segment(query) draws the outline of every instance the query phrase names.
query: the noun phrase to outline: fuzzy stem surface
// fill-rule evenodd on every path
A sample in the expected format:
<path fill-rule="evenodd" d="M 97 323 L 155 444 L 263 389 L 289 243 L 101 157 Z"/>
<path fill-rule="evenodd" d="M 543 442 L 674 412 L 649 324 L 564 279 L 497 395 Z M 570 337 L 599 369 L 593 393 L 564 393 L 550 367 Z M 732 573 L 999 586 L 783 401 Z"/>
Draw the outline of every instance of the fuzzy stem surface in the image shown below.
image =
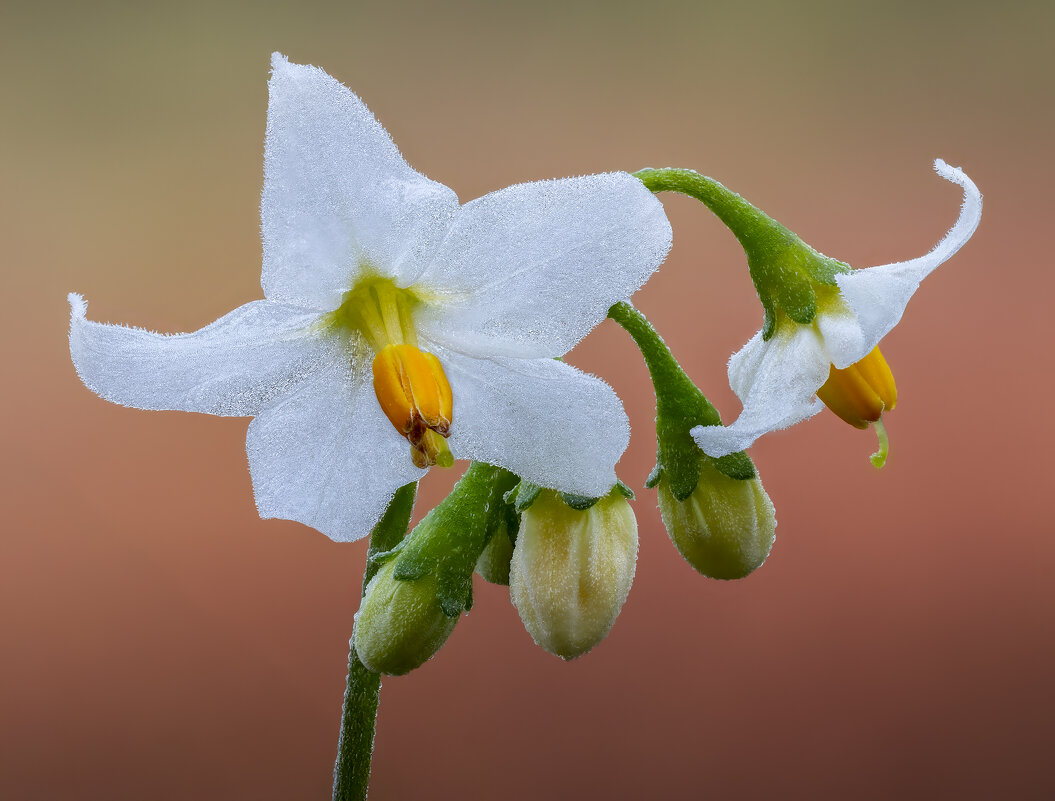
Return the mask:
<path fill-rule="evenodd" d="M 381 683 L 379 674 L 368 670 L 359 659 L 352 640 L 349 649 L 347 681 L 343 704 L 337 753 L 334 771 L 333 801 L 365 801 L 368 791 Z M 370 557 L 396 547 L 406 534 L 414 505 L 417 483 L 413 482 L 397 490 L 383 516 L 371 533 L 362 588 L 362 594 L 379 567 Z"/>

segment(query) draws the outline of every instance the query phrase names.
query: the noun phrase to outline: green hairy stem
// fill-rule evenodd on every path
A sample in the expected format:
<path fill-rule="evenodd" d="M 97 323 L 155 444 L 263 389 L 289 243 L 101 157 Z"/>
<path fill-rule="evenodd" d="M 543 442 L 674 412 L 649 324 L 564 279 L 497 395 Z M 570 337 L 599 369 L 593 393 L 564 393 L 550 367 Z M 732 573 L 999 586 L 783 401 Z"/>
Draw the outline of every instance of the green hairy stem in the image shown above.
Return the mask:
<path fill-rule="evenodd" d="M 753 478 L 756 474 L 751 460 L 742 452 L 714 459 L 703 453 L 689 433 L 694 426 L 721 425 L 719 413 L 687 375 L 662 339 L 644 315 L 627 302 L 619 302 L 609 309 L 608 316 L 628 332 L 641 352 L 652 379 L 656 397 L 657 465 L 666 477 L 676 498 L 684 501 L 696 487 L 704 461 L 710 460 L 720 472 L 732 478 L 743 480 Z"/>
<path fill-rule="evenodd" d="M 703 203 L 728 227 L 744 248 L 752 280 L 764 309 L 763 336 L 766 341 L 773 336 L 781 319 L 785 317 L 796 323 L 809 324 L 816 315 L 818 304 L 817 291 L 836 286 L 835 276 L 850 269 L 848 265 L 823 255 L 807 245 L 793 232 L 720 183 L 695 171 L 681 168 L 646 168 L 633 174 L 652 192 L 672 191 L 692 197 Z"/>
<path fill-rule="evenodd" d="M 349 651 L 347 684 L 343 704 L 337 756 L 334 770 L 333 801 L 362 801 L 367 798 L 381 681 L 380 675 L 369 670 L 363 665 L 352 644 Z M 362 589 L 363 593 L 380 566 L 369 557 L 396 547 L 406 535 L 414 505 L 417 486 L 416 482 L 404 486 L 395 493 L 384 515 L 372 531 Z"/>

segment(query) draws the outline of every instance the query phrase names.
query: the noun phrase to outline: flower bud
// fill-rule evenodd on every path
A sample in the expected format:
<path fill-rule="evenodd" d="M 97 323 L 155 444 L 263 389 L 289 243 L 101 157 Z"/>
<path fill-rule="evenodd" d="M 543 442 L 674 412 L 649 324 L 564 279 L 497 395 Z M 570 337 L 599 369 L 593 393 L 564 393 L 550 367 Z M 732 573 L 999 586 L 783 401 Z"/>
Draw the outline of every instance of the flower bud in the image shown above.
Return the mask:
<path fill-rule="evenodd" d="M 543 649 L 564 659 L 572 659 L 589 651 L 608 634 L 626 599 L 635 573 L 638 544 L 636 519 L 626 497 L 617 488 L 585 510 L 570 508 L 554 491 L 545 490 L 523 512 L 510 566 L 510 595 L 528 632 Z"/>
<path fill-rule="evenodd" d="M 354 631 L 354 645 L 360 660 L 369 670 L 390 675 L 402 675 L 420 666 L 433 656 L 446 641 L 458 621 L 458 616 L 449 617 L 441 610 L 437 597 L 437 578 L 432 572 L 412 580 L 398 580 L 393 575 L 397 561 L 391 560 L 383 566 L 369 583 L 356 620 Z"/>
<path fill-rule="evenodd" d="M 661 479 L 657 488 L 660 511 L 669 535 L 680 553 L 696 570 L 708 577 L 719 579 L 736 579 L 744 577 L 763 564 L 774 543 L 776 522 L 774 507 L 757 476 L 745 480 L 735 479 L 723 474 L 708 459 L 703 462 L 699 482 L 690 496 L 681 502 L 674 497 L 667 480 Z"/>

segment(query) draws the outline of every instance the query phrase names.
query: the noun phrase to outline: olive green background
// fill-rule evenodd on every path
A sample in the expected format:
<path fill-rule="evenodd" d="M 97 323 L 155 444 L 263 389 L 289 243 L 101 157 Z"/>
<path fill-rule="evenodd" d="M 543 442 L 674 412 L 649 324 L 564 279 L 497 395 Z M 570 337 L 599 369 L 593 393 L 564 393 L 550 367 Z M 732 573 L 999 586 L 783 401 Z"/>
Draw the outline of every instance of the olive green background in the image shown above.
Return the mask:
<path fill-rule="evenodd" d="M 3 271 L 0 416 L 0 796 L 13 799 L 308 799 L 328 797 L 346 655 L 366 548 L 335 544 L 297 523 L 257 519 L 244 454 L 246 420 L 132 411 L 102 402 L 79 385 L 67 354 L 67 291 L 85 293 L 92 317 L 168 331 L 193 330 L 260 294 L 258 213 L 269 53 L 322 66 L 364 97 L 413 165 L 469 199 L 517 181 L 645 166 L 694 166 L 743 193 L 826 253 L 864 267 L 926 252 L 956 217 L 959 193 L 929 171 L 935 156 L 964 167 L 986 194 L 984 221 L 972 243 L 923 285 L 885 347 L 902 399 L 888 421 L 893 455 L 881 474 L 867 463 L 875 440 L 828 415 L 764 440 L 752 452 L 779 513 L 776 549 L 762 570 L 740 583 L 708 582 L 683 563 L 667 540 L 650 490 L 637 495 L 641 548 L 636 584 L 610 637 L 590 655 L 567 665 L 534 646 L 502 589 L 476 582 L 477 603 L 436 659 L 417 672 L 384 682 L 372 798 L 1028 799 L 1052 797 L 1053 697 L 1052 342 L 1051 171 L 1054 6 L 1041 2 L 443 3 L 6 3 L 0 4 L 0 267 Z M 728 420 L 739 410 L 725 380 L 725 361 L 760 325 L 761 313 L 735 240 L 700 206 L 678 198 L 667 203 L 676 238 L 669 260 L 636 299 Z M 626 335 L 606 323 L 570 356 L 574 364 L 607 377 L 624 400 L 635 431 L 619 475 L 639 488 L 653 463 L 651 387 Z M 419 515 L 454 479 L 435 470 L 426 483 Z"/>

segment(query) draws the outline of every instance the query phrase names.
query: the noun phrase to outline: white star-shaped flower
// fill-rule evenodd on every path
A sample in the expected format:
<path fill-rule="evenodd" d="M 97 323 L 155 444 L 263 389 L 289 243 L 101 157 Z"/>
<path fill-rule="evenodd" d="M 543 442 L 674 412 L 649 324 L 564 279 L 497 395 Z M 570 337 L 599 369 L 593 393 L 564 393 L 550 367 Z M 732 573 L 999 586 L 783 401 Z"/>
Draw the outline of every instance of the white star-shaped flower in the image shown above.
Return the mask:
<path fill-rule="evenodd" d="M 690 431 L 700 448 L 714 458 L 746 449 L 762 434 L 788 427 L 814 415 L 827 404 L 841 417 L 857 427 L 866 427 L 897 402 L 893 378 L 877 346 L 880 340 L 900 321 L 909 300 L 924 277 L 957 252 L 979 225 L 983 197 L 975 185 L 962 171 L 938 159 L 934 170 L 943 178 L 962 187 L 964 199 L 958 220 L 932 252 L 915 259 L 835 275 L 836 288 L 817 287 L 818 301 L 816 317 L 809 324 L 799 324 L 784 316 L 777 322 L 773 337 L 766 341 L 761 330 L 728 362 L 729 383 L 743 404 L 741 415 L 729 426 L 697 426 Z"/>
<path fill-rule="evenodd" d="M 636 179 L 624 172 L 515 185 L 460 206 L 454 192 L 410 169 L 389 136 L 358 97 L 319 68 L 292 64 L 279 54 L 272 56 L 262 206 L 264 300 L 249 302 L 195 333 L 169 335 L 88 321 L 84 299 L 71 294 L 70 349 L 84 385 L 108 400 L 134 407 L 253 417 L 246 445 L 259 515 L 297 520 L 343 542 L 367 535 L 397 488 L 424 475 L 421 467 L 460 458 L 498 464 L 537 484 L 587 496 L 603 496 L 616 480 L 614 466 L 628 444 L 629 426 L 619 399 L 606 383 L 557 360 L 603 320 L 610 305 L 633 294 L 661 263 L 671 244 L 671 229 L 658 200 Z"/>

